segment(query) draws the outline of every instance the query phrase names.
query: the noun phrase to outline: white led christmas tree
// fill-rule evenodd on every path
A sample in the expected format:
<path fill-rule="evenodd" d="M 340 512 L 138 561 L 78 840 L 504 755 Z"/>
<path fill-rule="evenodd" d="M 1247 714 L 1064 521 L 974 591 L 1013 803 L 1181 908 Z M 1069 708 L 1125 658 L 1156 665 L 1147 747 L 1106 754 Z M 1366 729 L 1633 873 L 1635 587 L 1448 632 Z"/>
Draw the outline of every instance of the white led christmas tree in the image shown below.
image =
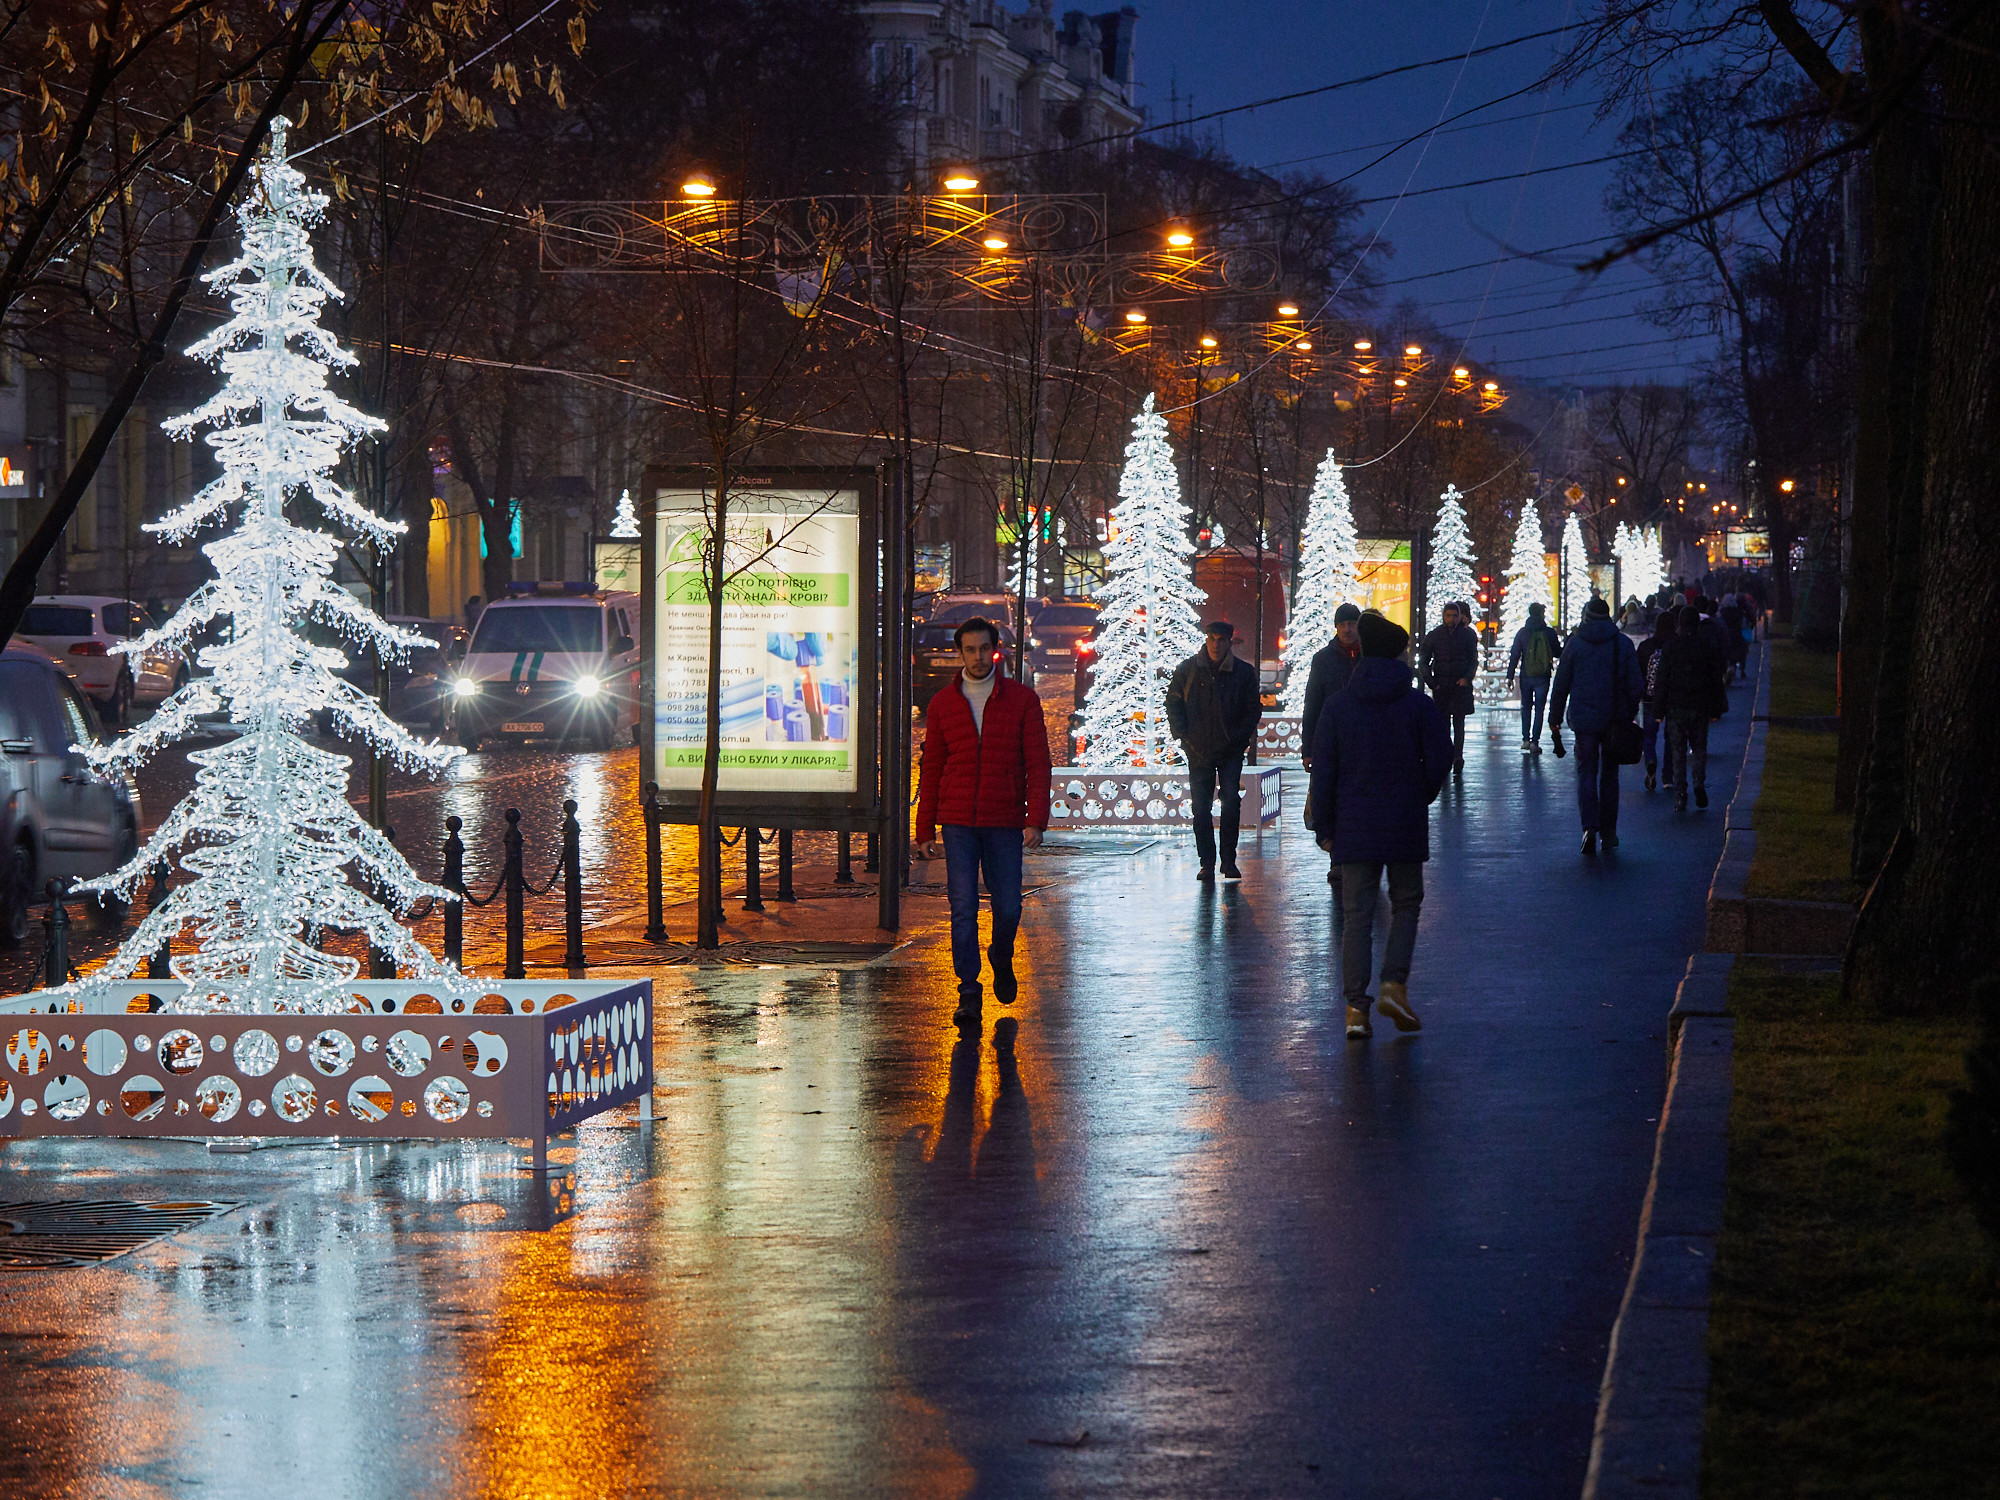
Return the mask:
<path fill-rule="evenodd" d="M 198 717 L 223 711 L 237 738 L 193 753 L 197 784 L 129 864 L 82 887 L 129 897 L 160 861 L 177 854 L 190 878 L 147 915 L 118 953 L 80 986 L 129 976 L 170 938 L 192 928 L 198 949 L 172 957 L 171 971 L 188 986 L 172 1010 L 329 1013 L 348 1010 L 358 961 L 310 945 L 324 928 L 358 929 L 408 976 L 453 995 L 477 988 L 425 950 L 394 916 L 419 900 L 448 894 L 420 880 L 385 836 L 362 821 L 347 799 L 349 760 L 308 743 L 301 733 L 317 711 L 405 766 L 436 771 L 462 753 L 455 747 L 412 738 L 371 699 L 336 675 L 345 654 L 308 641 L 302 627 L 314 620 L 393 658 L 427 641 L 384 622 L 333 580 L 339 539 L 288 520 L 286 500 L 306 497 L 350 535 L 384 547 L 406 529 L 362 506 L 330 476 L 348 444 L 383 427 L 328 389 L 328 372 L 355 362 L 316 322 L 324 300 L 341 295 L 314 265 L 308 231 L 327 203 L 285 159 L 286 122 L 279 119 L 237 212 L 243 242 L 239 257 L 205 277 L 230 297 L 234 317 L 187 352 L 220 365 L 224 387 L 199 408 L 164 425 L 177 438 L 203 426 L 223 473 L 184 506 L 145 528 L 177 544 L 241 507 L 236 528 L 202 548 L 217 572 L 165 625 L 118 648 L 134 657 L 208 638 L 196 658 L 207 671 L 169 698 L 144 728 L 90 754 L 100 770 L 121 773 L 192 730 Z"/>
<path fill-rule="evenodd" d="M 1644 602 L 1658 592 L 1664 572 L 1659 553 L 1658 532 L 1620 523 L 1614 543 L 1614 555 L 1620 564 L 1620 591 L 1626 600 L 1636 598 Z"/>
<path fill-rule="evenodd" d="M 1453 602 L 1469 608 L 1478 591 L 1475 575 L 1475 558 L 1460 491 L 1450 484 L 1440 497 L 1440 505 L 1432 536 L 1425 613 L 1425 630 L 1441 625 L 1443 606 Z"/>
<path fill-rule="evenodd" d="M 1099 597 L 1101 608 L 1095 673 L 1085 705 L 1080 733 L 1086 744 L 1080 763 L 1089 768 L 1153 767 L 1178 763 L 1182 757 L 1165 721 L 1165 697 L 1174 669 L 1203 644 L 1198 607 L 1207 596 L 1193 584 L 1188 509 L 1182 499 L 1165 420 L 1150 393 L 1136 419 L 1104 552 L 1108 579 Z"/>
<path fill-rule="evenodd" d="M 639 523 L 629 489 L 624 489 L 621 494 L 611 528 L 608 534 L 612 540 L 638 540 L 641 536 Z"/>
<path fill-rule="evenodd" d="M 1566 517 L 1562 536 L 1561 569 L 1563 595 L 1561 627 L 1565 631 L 1574 630 L 1582 621 L 1583 608 L 1592 596 L 1588 559 L 1578 514 L 1571 512 Z"/>
<path fill-rule="evenodd" d="M 1341 468 L 1330 448 L 1317 470 L 1302 534 L 1298 594 L 1287 623 L 1287 640 L 1284 657 L 1288 670 L 1282 712 L 1292 717 L 1302 714 L 1312 657 L 1334 638 L 1334 614 L 1342 602 L 1361 602 L 1357 570 L 1359 546 L 1357 531 Z"/>
<path fill-rule="evenodd" d="M 1511 652 L 1514 637 L 1528 622 L 1530 604 L 1541 603 L 1546 616 L 1552 609 L 1546 567 L 1541 517 L 1536 503 L 1530 499 L 1523 501 L 1510 561 L 1506 572 L 1499 646 Z"/>

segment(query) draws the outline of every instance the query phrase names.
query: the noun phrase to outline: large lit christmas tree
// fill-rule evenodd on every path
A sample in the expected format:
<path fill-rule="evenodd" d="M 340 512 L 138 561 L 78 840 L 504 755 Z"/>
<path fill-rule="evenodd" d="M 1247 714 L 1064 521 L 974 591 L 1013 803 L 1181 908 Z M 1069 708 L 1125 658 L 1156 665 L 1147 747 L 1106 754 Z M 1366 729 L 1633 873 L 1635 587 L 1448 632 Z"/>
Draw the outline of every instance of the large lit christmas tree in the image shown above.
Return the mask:
<path fill-rule="evenodd" d="M 1317 469 L 1302 536 L 1298 593 L 1287 623 L 1287 639 L 1284 657 L 1289 672 L 1281 712 L 1292 717 L 1302 714 L 1312 657 L 1334 637 L 1334 614 L 1342 602 L 1359 602 L 1358 535 L 1341 468 L 1331 448 Z"/>
<path fill-rule="evenodd" d="M 1174 669 L 1203 644 L 1198 607 L 1207 596 L 1193 584 L 1188 508 L 1182 499 L 1165 420 L 1150 393 L 1135 421 L 1104 553 L 1108 578 L 1099 597 L 1101 608 L 1094 676 L 1083 712 L 1081 764 L 1096 770 L 1176 764 L 1182 757 L 1165 721 L 1165 697 Z"/>
<path fill-rule="evenodd" d="M 1561 570 L 1563 595 L 1561 628 L 1566 632 L 1575 629 L 1582 621 L 1582 612 L 1592 595 L 1588 558 L 1578 514 L 1571 512 L 1566 517 L 1562 535 Z"/>
<path fill-rule="evenodd" d="M 1528 499 L 1523 501 L 1510 561 L 1506 572 L 1499 646 L 1510 652 L 1516 633 L 1528 624 L 1530 604 L 1541 603 L 1546 614 L 1552 610 L 1553 602 L 1549 596 L 1541 517 L 1535 501 Z"/>
<path fill-rule="evenodd" d="M 1620 590 L 1625 599 L 1648 600 L 1660 590 L 1664 575 L 1657 530 L 1649 530 L 1620 523 L 1614 542 L 1614 554 L 1620 565 Z"/>
<path fill-rule="evenodd" d="M 220 364 L 224 387 L 199 408 L 164 425 L 179 438 L 203 426 L 223 473 L 184 506 L 145 528 L 177 544 L 242 507 L 236 528 L 202 548 L 217 572 L 164 626 L 122 646 L 130 657 L 190 644 L 226 620 L 223 638 L 198 647 L 197 662 L 209 671 L 169 698 L 144 728 L 90 754 L 100 770 L 123 772 L 193 729 L 199 716 L 225 712 L 236 738 L 192 754 L 197 783 L 129 864 L 82 887 L 129 897 L 159 862 L 174 855 L 192 876 L 149 913 L 113 958 L 80 985 L 126 977 L 171 938 L 192 928 L 198 949 L 172 957 L 171 972 L 188 987 L 172 1010 L 329 1013 L 348 1010 L 358 961 L 311 945 L 325 928 L 357 929 L 407 975 L 454 995 L 475 988 L 422 947 L 394 915 L 421 899 L 449 894 L 420 880 L 385 836 L 362 821 L 347 799 L 349 760 L 308 743 L 301 733 L 317 711 L 405 766 L 436 772 L 461 753 L 456 747 L 413 739 L 370 698 L 335 675 L 346 655 L 305 638 L 309 620 L 331 627 L 356 648 L 374 647 L 392 658 L 427 643 L 423 637 L 390 627 L 333 580 L 339 539 L 290 522 L 287 498 L 306 497 L 348 535 L 384 547 L 406 529 L 368 510 L 330 476 L 350 442 L 384 428 L 328 389 L 328 373 L 356 362 L 317 323 L 321 305 L 340 293 L 315 267 L 308 232 L 326 205 L 285 158 L 286 122 L 280 119 L 237 213 L 243 240 L 240 256 L 205 277 L 230 297 L 234 317 L 187 352 Z"/>
<path fill-rule="evenodd" d="M 1478 591 L 1475 573 L 1475 555 L 1460 492 L 1450 484 L 1440 497 L 1440 504 L 1432 536 L 1426 597 L 1425 630 L 1441 625 L 1443 607 L 1453 602 L 1470 609 Z"/>

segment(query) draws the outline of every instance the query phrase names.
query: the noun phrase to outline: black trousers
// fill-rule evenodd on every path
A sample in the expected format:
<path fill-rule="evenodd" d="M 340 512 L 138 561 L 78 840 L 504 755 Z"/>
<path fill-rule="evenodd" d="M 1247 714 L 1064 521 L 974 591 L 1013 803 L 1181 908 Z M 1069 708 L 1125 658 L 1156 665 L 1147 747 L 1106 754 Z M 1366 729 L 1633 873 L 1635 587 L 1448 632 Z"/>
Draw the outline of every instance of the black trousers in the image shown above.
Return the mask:
<path fill-rule="evenodd" d="M 1234 864 L 1240 825 L 1241 779 L 1244 756 L 1240 753 L 1206 767 L 1190 766 L 1190 791 L 1193 808 L 1193 830 L 1200 862 L 1204 867 L 1216 864 L 1217 849 L 1211 807 L 1219 792 L 1221 815 L 1221 853 L 1223 864 Z"/>

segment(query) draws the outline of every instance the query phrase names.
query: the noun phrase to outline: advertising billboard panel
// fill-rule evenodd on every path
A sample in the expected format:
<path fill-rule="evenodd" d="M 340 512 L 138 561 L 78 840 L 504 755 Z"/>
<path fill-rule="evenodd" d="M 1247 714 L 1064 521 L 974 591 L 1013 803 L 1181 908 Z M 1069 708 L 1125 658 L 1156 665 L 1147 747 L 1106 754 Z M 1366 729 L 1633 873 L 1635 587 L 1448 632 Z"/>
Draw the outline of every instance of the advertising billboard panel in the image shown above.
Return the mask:
<path fill-rule="evenodd" d="M 1362 607 L 1376 609 L 1406 630 L 1412 630 L 1413 588 L 1412 544 L 1408 538 L 1359 538 L 1357 571 Z"/>

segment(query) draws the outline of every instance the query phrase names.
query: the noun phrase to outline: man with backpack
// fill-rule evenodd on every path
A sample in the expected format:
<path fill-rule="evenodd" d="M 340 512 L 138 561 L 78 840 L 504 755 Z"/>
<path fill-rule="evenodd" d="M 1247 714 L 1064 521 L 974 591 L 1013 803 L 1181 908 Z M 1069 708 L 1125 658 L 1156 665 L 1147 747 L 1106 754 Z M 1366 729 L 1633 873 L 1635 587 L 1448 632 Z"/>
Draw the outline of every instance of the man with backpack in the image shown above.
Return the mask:
<path fill-rule="evenodd" d="M 1584 607 L 1582 622 L 1567 641 L 1553 687 L 1550 713 L 1559 719 L 1565 714 L 1576 739 L 1579 808 L 1583 831 L 1581 853 L 1594 857 L 1601 837 L 1606 850 L 1618 847 L 1618 763 L 1606 750 L 1605 738 L 1615 724 L 1629 724 L 1637 710 L 1641 694 L 1634 644 L 1612 623 L 1608 603 L 1594 596 Z"/>
<path fill-rule="evenodd" d="M 1653 634 L 1637 648 L 1637 658 L 1643 689 L 1642 720 L 1646 790 L 1652 792 L 1659 785 L 1657 748 L 1665 713 L 1659 693 L 1658 678 L 1666 647 L 1677 638 L 1678 608 L 1662 608 L 1655 619 Z M 1666 782 L 1673 782 L 1673 757 L 1672 736 L 1665 736 L 1667 744 Z"/>
<path fill-rule="evenodd" d="M 1545 607 L 1539 601 L 1529 604 L 1529 620 L 1517 633 L 1512 643 L 1507 671 L 1507 682 L 1510 687 L 1519 673 L 1522 753 L 1541 753 L 1540 738 L 1555 660 L 1562 653 L 1559 637 L 1545 621 Z"/>

